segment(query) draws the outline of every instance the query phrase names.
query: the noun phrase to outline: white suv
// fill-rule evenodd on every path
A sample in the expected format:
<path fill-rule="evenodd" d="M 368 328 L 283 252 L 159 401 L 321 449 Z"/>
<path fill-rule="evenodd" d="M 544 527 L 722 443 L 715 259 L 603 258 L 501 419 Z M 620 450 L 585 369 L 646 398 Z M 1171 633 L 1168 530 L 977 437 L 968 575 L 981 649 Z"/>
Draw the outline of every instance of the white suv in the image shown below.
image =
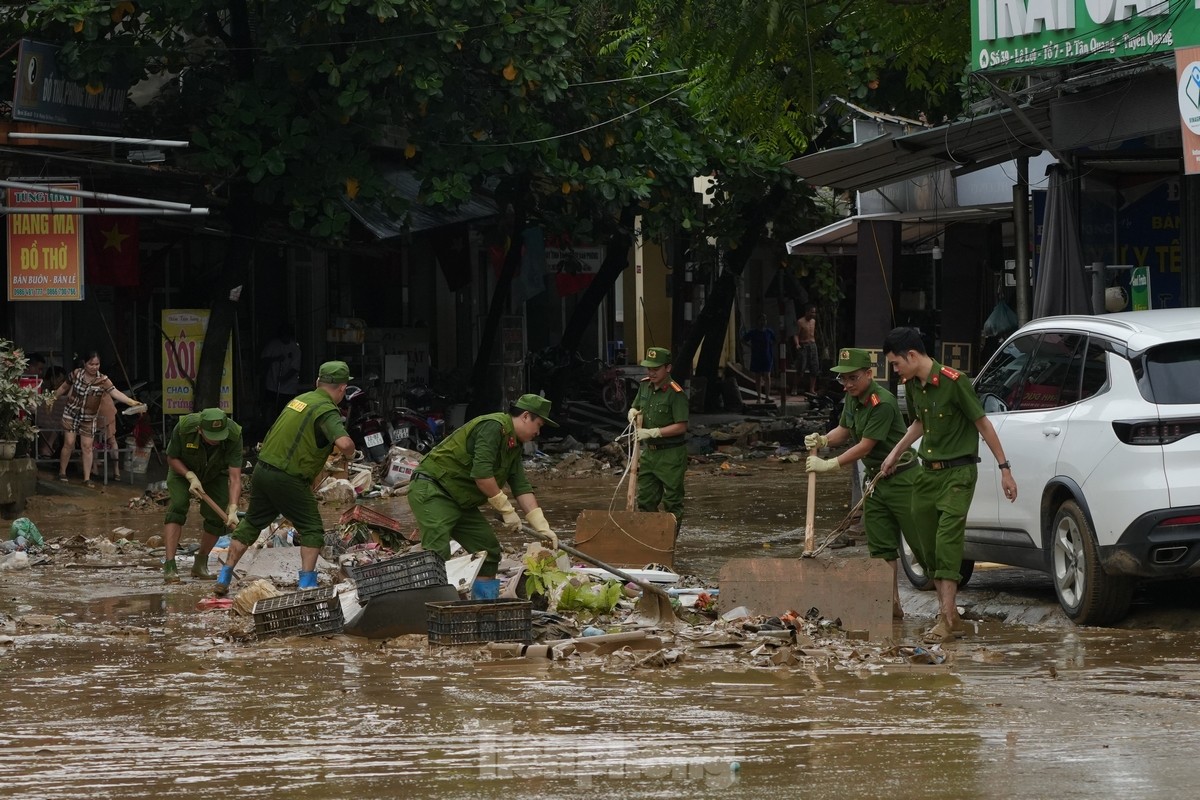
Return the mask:
<path fill-rule="evenodd" d="M 988 362 L 973 384 L 1004 446 L 1019 487 L 1019 499 L 1011 504 L 1002 497 L 997 467 L 982 443 L 978 483 L 968 516 L 963 576 L 968 577 L 976 559 L 1029 568 L 1051 573 L 1061 607 L 1078 624 L 1109 624 L 1126 615 L 1138 579 L 1200 575 L 1200 308 L 1131 312 L 1100 316 L 1064 316 L 1036 319 L 1012 335 Z M 909 562 L 904 565 L 917 585 L 923 577 Z"/>

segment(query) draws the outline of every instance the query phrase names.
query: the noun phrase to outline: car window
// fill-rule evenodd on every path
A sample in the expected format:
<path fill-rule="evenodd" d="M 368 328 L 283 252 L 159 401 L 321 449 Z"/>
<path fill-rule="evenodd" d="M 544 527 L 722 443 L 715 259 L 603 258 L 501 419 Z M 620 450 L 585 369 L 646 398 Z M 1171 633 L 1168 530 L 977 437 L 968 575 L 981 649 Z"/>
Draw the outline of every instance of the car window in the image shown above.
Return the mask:
<path fill-rule="evenodd" d="M 1097 394 L 1106 386 L 1108 381 L 1106 348 L 1099 342 L 1093 339 L 1088 342 L 1085 356 L 1082 362 L 1082 371 L 1079 400 L 1087 399 Z"/>
<path fill-rule="evenodd" d="M 1167 344 L 1152 348 L 1142 358 L 1144 367 L 1139 378 L 1139 390 L 1148 401 L 1166 405 L 1189 404 L 1200 404 L 1200 339 Z"/>
<path fill-rule="evenodd" d="M 993 413 L 1011 410 L 1012 405 L 1018 400 L 1023 378 L 1035 352 L 1040 335 L 1035 333 L 1015 337 L 1003 346 L 991 359 L 975 383 L 975 388 L 986 413 Z"/>
<path fill-rule="evenodd" d="M 1057 408 L 1073 402 L 1078 398 L 1082 367 L 1083 344 L 1087 341 L 1084 336 L 1051 331 L 1043 334 L 1032 359 L 1009 406 L 1009 411 Z"/>

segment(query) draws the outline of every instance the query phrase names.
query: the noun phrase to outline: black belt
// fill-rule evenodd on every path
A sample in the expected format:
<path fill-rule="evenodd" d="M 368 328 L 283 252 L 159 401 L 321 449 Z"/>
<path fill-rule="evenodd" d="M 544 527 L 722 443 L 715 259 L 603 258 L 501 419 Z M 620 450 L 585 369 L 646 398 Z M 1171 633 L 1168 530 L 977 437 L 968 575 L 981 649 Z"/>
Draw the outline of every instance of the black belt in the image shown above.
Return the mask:
<path fill-rule="evenodd" d="M 646 444 L 648 448 L 654 450 L 670 449 L 671 448 L 683 446 L 686 444 L 686 441 L 673 441 L 675 442 L 663 443 L 657 443 L 651 442 Z"/>
<path fill-rule="evenodd" d="M 284 472 L 285 471 L 267 462 L 263 461 L 258 461 L 255 468 L 261 468 L 265 469 L 269 471 Z"/>
<path fill-rule="evenodd" d="M 916 466 L 918 462 L 915 458 L 914 460 L 907 461 L 897 466 L 892 473 L 893 476 L 901 473 Z M 872 479 L 879 470 L 870 470 L 864 469 L 864 479 L 867 480 Z"/>
<path fill-rule="evenodd" d="M 941 461 L 922 461 L 923 465 L 926 469 L 936 471 L 954 467 L 978 464 L 981 462 L 981 458 L 977 456 L 969 456 Z"/>
<path fill-rule="evenodd" d="M 426 481 L 431 483 L 444 494 L 449 496 L 449 492 L 445 488 L 438 480 L 431 475 L 418 471 L 414 471 L 411 480 L 419 480 Z"/>

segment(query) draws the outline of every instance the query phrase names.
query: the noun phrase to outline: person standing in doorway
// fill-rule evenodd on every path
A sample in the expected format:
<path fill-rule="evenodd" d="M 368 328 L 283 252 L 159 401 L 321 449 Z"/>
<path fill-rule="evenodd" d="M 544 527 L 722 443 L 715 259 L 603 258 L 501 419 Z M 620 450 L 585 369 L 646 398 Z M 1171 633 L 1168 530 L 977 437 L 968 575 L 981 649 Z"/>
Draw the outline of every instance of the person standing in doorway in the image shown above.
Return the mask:
<path fill-rule="evenodd" d="M 169 501 L 164 523 L 165 557 L 163 567 L 164 584 L 180 583 L 175 557 L 183 526 L 186 521 L 192 496 L 201 500 L 204 494 L 225 511 L 226 519 L 222 520 L 216 510 L 203 501 L 199 506 L 203 524 L 203 533 L 191 572 L 192 578 L 212 581 L 215 577 L 208 570 L 209 555 L 223 531 L 237 525 L 241 483 L 243 444 L 241 427 L 218 408 L 209 408 L 184 416 L 174 428 L 166 450 L 168 466 L 167 485 Z"/>
<path fill-rule="evenodd" d="M 299 536 L 301 562 L 298 589 L 318 588 L 316 561 L 324 542 L 324 528 L 313 489 L 314 480 L 322 471 L 331 452 L 336 448 L 346 461 L 352 461 L 355 454 L 354 442 L 346 431 L 337 406 L 342 400 L 351 377 L 348 365 L 341 361 L 330 361 L 321 365 L 314 390 L 299 395 L 288 402 L 266 435 L 254 473 L 254 482 L 248 511 L 234 530 L 226 563 L 219 572 L 213 593 L 220 597 L 228 593 L 236 564 L 265 526 L 282 514 L 291 522 Z"/>
<path fill-rule="evenodd" d="M 905 434 L 906 428 L 896 397 L 873 379 L 874 362 L 867 350 L 854 348 L 842 348 L 838 362 L 832 369 L 847 395 L 837 427 L 824 434 L 811 432 L 803 440 L 810 453 L 822 447 L 839 446 L 854 440 L 854 444 L 833 459 L 810 454 L 806 461 L 807 472 L 834 472 L 862 460 L 864 492 L 879 473 L 881 464 Z M 898 590 L 898 560 L 902 534 L 907 539 L 922 565 L 924 556 L 913 543 L 912 494 L 916 477 L 917 455 L 909 449 L 891 477 L 879 478 L 863 503 L 863 518 L 870 557 L 886 559 L 893 571 L 893 618 L 900 619 L 904 616 Z"/>
<path fill-rule="evenodd" d="M 1018 489 L 998 435 L 984 411 L 969 379 L 954 369 L 942 365 L 928 355 L 920 332 L 910 327 L 893 328 L 882 343 L 885 357 L 905 385 L 905 397 L 911 425 L 880 466 L 885 475 L 894 475 L 906 450 L 921 438 L 919 452 L 922 468 L 918 470 L 912 497 L 912 513 L 918 556 L 935 584 L 940 610 L 934 625 L 923 636 L 926 644 L 952 642 L 962 629 L 956 598 L 964 547 L 966 518 L 977 480 L 978 443 L 981 436 L 998 463 L 1004 497 L 1015 503 Z"/>
<path fill-rule="evenodd" d="M 637 429 L 637 440 L 645 445 L 639 460 L 637 503 L 640 511 L 657 511 L 660 505 L 675 516 L 677 533 L 682 523 L 684 508 L 684 482 L 688 461 L 686 442 L 689 414 L 689 405 L 686 393 L 671 377 L 671 352 L 665 348 L 650 347 L 640 364 L 647 368 L 648 374 L 642 381 L 628 415 L 631 423 L 641 416 L 643 426 Z"/>
<path fill-rule="evenodd" d="M 102 396 L 106 394 L 132 408 L 140 405 L 137 401 L 116 389 L 112 381 L 100 371 L 100 359 L 97 351 L 89 351 L 83 360 L 83 364 L 70 373 L 67 380 L 56 390 L 56 396 L 66 395 L 67 401 L 62 418 L 63 434 L 64 438 L 60 456 L 59 481 L 67 482 L 66 470 L 77 439 L 80 445 L 84 486 L 94 488 L 91 478 L 97 422 Z M 99 435 L 106 435 L 103 430 Z"/>
<path fill-rule="evenodd" d="M 286 323 L 279 326 L 276 336 L 268 342 L 261 354 L 260 361 L 264 370 L 264 396 L 267 420 L 274 420 L 286 404 L 300 392 L 301 349 L 296 341 L 294 327 L 290 324 Z"/>
<path fill-rule="evenodd" d="M 748 332 L 741 338 L 750 345 L 750 368 L 755 380 L 757 402 L 761 404 L 770 400 L 775 351 L 775 333 L 767 324 L 766 315 L 760 315 L 757 328 Z"/>
<path fill-rule="evenodd" d="M 797 375 L 807 394 L 811 396 L 816 394 L 819 359 L 816 338 L 816 305 L 810 304 L 805 307 L 805 315 L 797 320 L 797 332 L 794 339 L 797 360 L 796 369 Z"/>

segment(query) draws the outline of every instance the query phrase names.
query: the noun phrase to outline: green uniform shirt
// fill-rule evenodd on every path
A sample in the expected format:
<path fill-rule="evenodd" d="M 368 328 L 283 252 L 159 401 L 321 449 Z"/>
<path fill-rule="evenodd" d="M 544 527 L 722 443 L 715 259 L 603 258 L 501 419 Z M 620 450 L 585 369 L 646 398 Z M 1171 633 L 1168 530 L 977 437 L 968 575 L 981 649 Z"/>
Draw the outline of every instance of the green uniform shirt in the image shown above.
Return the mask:
<path fill-rule="evenodd" d="M 295 477 L 308 481 L 313 480 L 323 467 L 332 449 L 335 440 L 348 435 L 336 405 L 325 391 L 317 389 L 297 396 L 287 404 L 268 432 L 261 450 L 259 460 Z"/>
<path fill-rule="evenodd" d="M 689 405 L 686 393 L 679 384 L 672 380 L 667 381 L 661 389 L 655 389 L 648 378 L 643 378 L 631 407 L 642 410 L 642 428 L 659 428 L 679 422 L 687 422 L 689 417 Z M 685 441 L 686 433 L 654 440 L 656 447 Z"/>
<path fill-rule="evenodd" d="M 204 482 L 230 469 L 242 468 L 243 439 L 241 426 L 231 419 L 227 421 L 228 436 L 222 441 L 211 444 L 205 442 L 200 434 L 201 413 L 185 415 L 174 428 L 166 450 L 167 456 L 179 459 Z"/>
<path fill-rule="evenodd" d="M 924 461 L 941 461 L 977 455 L 979 438 L 974 422 L 985 415 L 970 380 L 962 373 L 933 361 L 931 371 L 924 383 L 916 379 L 906 381 L 906 401 L 910 417 L 921 422 L 923 426 L 923 434 L 918 454 Z"/>
<path fill-rule="evenodd" d="M 838 424 L 852 431 L 856 439 L 873 439 L 875 443 L 871 450 L 861 459 L 868 478 L 876 473 L 887 456 L 904 435 L 906 430 L 896 397 L 890 392 L 873 381 L 863 396 L 857 398 L 847 394 Z"/>
<path fill-rule="evenodd" d="M 494 478 L 502 489 L 507 484 L 513 496 L 532 493 L 533 489 L 525 474 L 522 461 L 523 446 L 516 436 L 512 417 L 504 411 L 477 417 L 455 431 L 425 456 L 417 470 L 436 479 L 440 487 L 462 508 L 474 508 L 486 502 L 487 498 L 475 483 L 476 479 Z"/>

